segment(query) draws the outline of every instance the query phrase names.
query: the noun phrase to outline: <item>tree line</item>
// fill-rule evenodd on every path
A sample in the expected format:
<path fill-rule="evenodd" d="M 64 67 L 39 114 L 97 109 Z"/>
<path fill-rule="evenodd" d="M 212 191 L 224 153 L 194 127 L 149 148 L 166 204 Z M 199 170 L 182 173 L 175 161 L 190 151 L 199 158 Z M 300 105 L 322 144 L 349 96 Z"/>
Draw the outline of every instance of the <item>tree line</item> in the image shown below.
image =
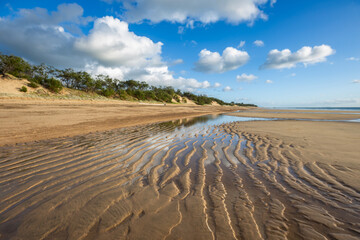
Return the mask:
<path fill-rule="evenodd" d="M 205 96 L 207 95 L 197 95 L 190 92 L 176 90 L 172 87 L 168 86 L 159 87 L 150 85 L 145 82 L 130 80 L 122 81 L 102 74 L 93 76 L 84 71 L 76 71 L 71 68 L 59 69 L 44 64 L 36 65 L 32 65 L 20 57 L 11 55 L 0 54 L 0 72 L 3 76 L 7 73 L 19 78 L 25 78 L 29 80 L 31 88 L 40 85 L 55 93 L 59 93 L 64 87 L 94 93 L 108 97 L 124 100 L 152 100 L 162 102 L 171 103 L 173 99 L 177 102 L 186 102 L 186 98 L 200 105 L 210 104 L 214 101 L 221 105 L 256 106 L 252 104 L 236 103 L 232 102 L 228 103 L 216 98 Z"/>

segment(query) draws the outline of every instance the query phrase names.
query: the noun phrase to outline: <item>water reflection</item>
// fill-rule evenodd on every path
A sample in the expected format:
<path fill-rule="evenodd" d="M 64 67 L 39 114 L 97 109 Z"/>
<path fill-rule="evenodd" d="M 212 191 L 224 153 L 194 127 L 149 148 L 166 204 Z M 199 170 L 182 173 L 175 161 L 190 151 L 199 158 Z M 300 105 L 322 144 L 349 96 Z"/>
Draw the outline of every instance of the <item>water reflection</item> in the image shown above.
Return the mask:
<path fill-rule="evenodd" d="M 197 127 L 208 126 L 219 125 L 231 122 L 240 121 L 261 121 L 278 120 L 275 118 L 263 118 L 243 117 L 233 116 L 221 114 L 212 114 L 210 115 L 206 115 L 197 117 L 187 118 L 180 119 L 161 123 L 159 123 L 159 126 L 168 127 L 172 126 L 172 127 L 176 128 L 183 127 Z"/>

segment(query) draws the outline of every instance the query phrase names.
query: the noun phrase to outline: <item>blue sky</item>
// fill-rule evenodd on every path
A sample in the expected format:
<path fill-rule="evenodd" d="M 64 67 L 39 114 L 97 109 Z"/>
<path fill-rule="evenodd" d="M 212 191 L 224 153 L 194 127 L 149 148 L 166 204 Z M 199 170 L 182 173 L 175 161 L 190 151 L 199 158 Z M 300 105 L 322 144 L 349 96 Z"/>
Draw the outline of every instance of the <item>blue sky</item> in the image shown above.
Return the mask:
<path fill-rule="evenodd" d="M 360 2 L 355 0 L 327 0 L 279 1 L 255 0 L 250 1 L 234 0 L 215 1 L 197 0 L 172 1 L 168 0 L 150 0 L 34 1 L 8 0 L 0 6 L 0 51 L 7 54 L 13 54 L 23 57 L 34 64 L 44 62 L 60 68 L 71 67 L 80 70 L 85 70 L 93 74 L 105 73 L 122 80 L 131 79 L 145 81 L 155 85 L 170 85 L 183 90 L 189 90 L 230 101 L 255 103 L 261 106 L 360 106 Z"/>

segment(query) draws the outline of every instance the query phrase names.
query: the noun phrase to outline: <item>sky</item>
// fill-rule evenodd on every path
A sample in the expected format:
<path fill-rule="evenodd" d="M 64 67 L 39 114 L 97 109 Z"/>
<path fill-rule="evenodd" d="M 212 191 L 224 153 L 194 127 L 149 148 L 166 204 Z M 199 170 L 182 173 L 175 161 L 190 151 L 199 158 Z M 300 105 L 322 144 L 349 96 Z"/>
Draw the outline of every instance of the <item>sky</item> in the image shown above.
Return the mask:
<path fill-rule="evenodd" d="M 223 100 L 256 104 L 265 107 L 360 107 L 360 1 L 356 0 L 286 0 L 184 0 L 180 1 L 166 0 L 35 0 L 31 1 L 19 0 L 2 0 L 0 7 L 0 53 L 20 56 L 33 64 L 45 63 L 61 69 L 69 67 L 79 70 L 84 70 L 94 75 L 105 74 L 120 80 L 132 79 L 147 82 L 152 85 L 173 86 L 174 88 L 219 98 Z"/>

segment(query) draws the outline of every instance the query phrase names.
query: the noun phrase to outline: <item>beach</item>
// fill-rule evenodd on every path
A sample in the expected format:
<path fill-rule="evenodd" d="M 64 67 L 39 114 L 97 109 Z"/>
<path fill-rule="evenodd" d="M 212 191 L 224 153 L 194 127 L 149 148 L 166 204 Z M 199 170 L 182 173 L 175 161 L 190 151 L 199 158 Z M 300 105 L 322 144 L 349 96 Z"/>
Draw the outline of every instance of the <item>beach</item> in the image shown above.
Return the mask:
<path fill-rule="evenodd" d="M 0 240 L 360 240 L 360 13 L 360 0 L 327 1 L 221 0 L 174 1 L 166 0 L 33 1 L 17 0 L 0 3 Z"/>
<path fill-rule="evenodd" d="M 340 239 L 360 239 L 360 122 L 347 122 L 352 119 L 358 119 L 360 115 L 340 111 L 328 113 L 320 113 L 309 110 L 283 111 L 267 109 L 237 109 L 214 106 L 155 106 L 77 103 L 39 103 L 20 104 L 15 102 L 2 104 L 2 119 L 7 125 L 1 125 L 2 139 L 10 139 L 0 149 L 1 158 L 0 165 L 0 239 Z M 261 121 L 245 121 L 240 117 L 268 118 Z M 23 131 L 15 130 L 15 122 L 22 122 Z"/>
<path fill-rule="evenodd" d="M 159 103 L 140 103 L 115 100 L 102 101 L 96 100 L 70 100 L 48 99 L 21 99 L 17 97 L 13 99 L 9 98 L 0 99 L 0 119 L 1 123 L 0 140 L 0 145 L 34 141 L 52 138 L 84 134 L 95 131 L 102 131 L 119 128 L 164 121 L 215 113 L 221 113 L 239 110 L 245 108 L 226 106 L 199 106 L 192 104 L 169 104 L 167 105 Z"/>

